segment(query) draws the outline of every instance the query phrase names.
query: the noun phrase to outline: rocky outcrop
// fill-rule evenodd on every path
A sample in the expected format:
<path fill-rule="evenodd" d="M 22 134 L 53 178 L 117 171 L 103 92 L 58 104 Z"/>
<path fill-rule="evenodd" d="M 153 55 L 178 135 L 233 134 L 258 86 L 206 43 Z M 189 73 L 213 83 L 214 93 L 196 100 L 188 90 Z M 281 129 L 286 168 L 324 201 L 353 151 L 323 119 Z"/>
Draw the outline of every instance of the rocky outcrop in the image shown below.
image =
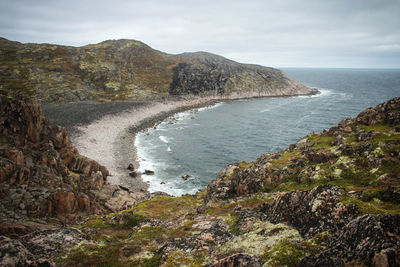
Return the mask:
<path fill-rule="evenodd" d="M 78 230 L 69 228 L 63 228 L 55 230 L 48 230 L 35 232 L 24 236 L 21 240 L 7 238 L 9 237 L 0 236 L 0 266 L 55 266 L 55 263 L 48 258 L 54 257 L 58 253 L 71 247 L 87 239 L 87 236 L 82 233 Z"/>
<path fill-rule="evenodd" d="M 12 94 L 12 92 L 2 91 L 0 97 L 0 173 L 1 217 L 12 219 L 19 219 L 33 217 L 41 218 L 46 217 L 57 217 L 69 220 L 75 218 L 79 212 L 90 213 L 101 209 L 95 199 L 91 197 L 90 190 L 100 190 L 104 184 L 109 173 L 107 169 L 96 162 L 80 155 L 77 150 L 73 147 L 66 129 L 62 127 L 50 125 L 47 120 L 43 117 L 40 105 L 25 96 Z"/>
<path fill-rule="evenodd" d="M 337 230 L 329 242 L 328 249 L 320 253 L 312 255 L 306 257 L 300 262 L 299 266 L 346 266 L 350 265 L 379 266 L 397 266 L 400 264 L 399 255 L 400 242 L 398 238 L 400 235 L 399 227 L 400 219 L 400 215 L 382 215 L 378 216 L 366 215 L 353 220 L 341 229 Z"/>
<path fill-rule="evenodd" d="M 102 101 L 119 100 L 159 100 L 179 96 L 190 96 L 245 97 L 287 95 L 312 94 L 315 90 L 310 89 L 299 83 L 291 80 L 285 74 L 278 70 L 264 67 L 240 64 L 221 57 L 207 53 L 186 53 L 179 55 L 169 55 L 153 49 L 141 42 L 132 40 L 112 40 L 93 45 L 74 47 L 44 44 L 23 44 L 0 38 L 0 83 L 4 89 L 15 88 L 36 93 L 42 102 L 67 102 L 87 100 L 98 100 Z"/>
<path fill-rule="evenodd" d="M 229 98 L 251 97 L 272 96 L 297 95 L 317 93 L 316 91 L 306 87 L 300 83 L 293 81 L 282 72 L 276 69 L 253 65 L 240 64 L 222 57 L 204 52 L 199 52 L 195 53 L 185 53 L 177 56 L 180 60 L 185 61 L 174 68 L 174 73 L 173 80 L 170 87 L 170 94 L 175 95 L 184 95 L 192 94 L 202 96 L 221 96 Z"/>
<path fill-rule="evenodd" d="M 319 233 L 326 231 L 334 232 L 341 228 L 358 215 L 358 210 L 356 205 L 345 205 L 339 201 L 342 191 L 339 187 L 326 185 L 327 186 L 320 186 L 308 191 L 293 191 L 282 195 L 274 199 L 273 203 L 266 203 L 259 208 L 259 211 L 263 213 L 262 218 L 273 223 L 277 223 L 284 222 L 296 228 L 304 236 L 311 237 Z"/>

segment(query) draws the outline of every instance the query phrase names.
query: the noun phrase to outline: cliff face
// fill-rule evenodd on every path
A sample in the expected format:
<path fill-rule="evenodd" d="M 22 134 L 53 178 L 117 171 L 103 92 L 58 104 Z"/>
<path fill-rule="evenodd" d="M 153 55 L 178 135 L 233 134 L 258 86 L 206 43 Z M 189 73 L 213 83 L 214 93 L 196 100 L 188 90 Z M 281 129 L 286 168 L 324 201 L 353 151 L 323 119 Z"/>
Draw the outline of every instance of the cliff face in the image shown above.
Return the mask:
<path fill-rule="evenodd" d="M 252 163 L 239 162 L 223 169 L 204 191 L 197 194 L 174 197 L 163 195 L 142 202 L 128 210 L 106 216 L 93 216 L 80 227 L 93 242 L 89 244 L 72 248 L 64 257 L 55 259 L 60 266 L 75 265 L 94 265 L 98 264 L 124 266 L 130 264 L 137 266 L 400 266 L 400 160 L 399 156 L 400 138 L 400 96 L 376 107 L 367 109 L 354 118 L 344 120 L 334 127 L 319 134 L 310 134 L 281 152 L 263 155 Z"/>
<path fill-rule="evenodd" d="M 206 96 L 225 96 L 229 98 L 244 97 L 269 96 L 296 95 L 309 94 L 314 91 L 297 82 L 290 79 L 283 72 L 276 69 L 253 65 L 240 64 L 216 55 L 203 52 L 185 53 L 177 56 L 180 60 L 186 62 L 181 64 L 174 68 L 174 74 L 172 83 L 170 89 L 170 93 L 174 95 L 191 94 Z"/>
<path fill-rule="evenodd" d="M 92 214 L 107 210 L 101 202 L 97 200 L 90 190 L 101 190 L 109 173 L 105 167 L 92 160 L 80 155 L 71 142 L 65 128 L 58 126 L 52 126 L 42 115 L 40 104 L 22 96 L 17 96 L 8 92 L 0 91 L 0 203 L 1 207 L 0 220 L 19 220 L 31 218 L 57 218 L 62 221 L 73 221 L 85 214 Z"/>
<path fill-rule="evenodd" d="M 275 69 L 241 64 L 228 60 L 222 57 L 206 53 L 187 53 L 175 56 L 166 54 L 153 49 L 139 41 L 129 40 L 106 41 L 98 44 L 79 47 L 73 47 L 44 44 L 23 44 L 0 38 L 0 85 L 5 89 L 33 90 L 43 102 L 67 102 L 85 100 L 153 100 L 164 99 L 173 96 L 189 95 L 238 97 L 257 96 L 309 94 L 315 92 L 301 84 L 293 81 L 280 71 Z"/>

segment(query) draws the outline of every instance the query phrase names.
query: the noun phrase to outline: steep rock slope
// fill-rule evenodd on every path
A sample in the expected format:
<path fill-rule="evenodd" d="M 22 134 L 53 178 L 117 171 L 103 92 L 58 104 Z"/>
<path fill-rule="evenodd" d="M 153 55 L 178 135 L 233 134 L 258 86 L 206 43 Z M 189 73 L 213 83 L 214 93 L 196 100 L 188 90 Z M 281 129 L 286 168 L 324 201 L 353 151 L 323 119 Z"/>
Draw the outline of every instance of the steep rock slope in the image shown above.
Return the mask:
<path fill-rule="evenodd" d="M 18 96 L 6 91 L 0 91 L 0 205 L 1 209 L 0 219 L 15 220 L 20 220 L 28 218 L 57 218 L 63 221 L 72 221 L 85 214 L 92 214 L 107 210 L 102 202 L 97 200 L 92 191 L 101 190 L 109 173 L 105 167 L 92 160 L 80 155 L 71 142 L 65 128 L 58 126 L 52 126 L 42 115 L 40 104 L 23 96 Z"/>
<path fill-rule="evenodd" d="M 367 109 L 354 118 L 344 120 L 336 126 L 319 134 L 311 134 L 279 153 L 263 155 L 252 163 L 241 162 L 227 166 L 205 190 L 197 194 L 178 197 L 161 195 L 142 202 L 128 210 L 104 216 L 95 216 L 79 226 L 92 242 L 85 245 L 76 246 L 55 260 L 60 266 L 76 265 L 81 266 L 101 264 L 119 266 L 133 265 L 138 266 L 400 266 L 400 170 L 399 166 L 400 136 L 400 96 L 376 107 Z"/>
<path fill-rule="evenodd" d="M 191 94 L 208 96 L 208 95 L 232 97 L 279 96 L 286 95 L 300 95 L 314 92 L 300 83 L 292 80 L 284 73 L 279 70 L 255 65 L 241 64 L 216 55 L 204 52 L 198 52 L 196 53 L 186 53 L 178 55 L 177 58 L 184 62 L 175 67 L 173 81 L 170 88 L 170 93 L 174 95 Z"/>
<path fill-rule="evenodd" d="M 236 63 L 222 57 L 206 53 L 187 53 L 179 55 L 170 55 L 153 49 L 141 42 L 132 40 L 114 40 L 81 47 L 75 47 L 45 44 L 24 44 L 0 38 L 0 86 L 8 89 L 13 88 L 17 90 L 34 90 L 41 101 L 50 102 L 67 102 L 85 100 L 142 100 L 146 99 L 157 100 L 184 95 L 195 96 L 214 96 L 237 97 L 310 94 L 316 92 L 297 82 L 293 81 L 280 71 L 275 69 Z"/>

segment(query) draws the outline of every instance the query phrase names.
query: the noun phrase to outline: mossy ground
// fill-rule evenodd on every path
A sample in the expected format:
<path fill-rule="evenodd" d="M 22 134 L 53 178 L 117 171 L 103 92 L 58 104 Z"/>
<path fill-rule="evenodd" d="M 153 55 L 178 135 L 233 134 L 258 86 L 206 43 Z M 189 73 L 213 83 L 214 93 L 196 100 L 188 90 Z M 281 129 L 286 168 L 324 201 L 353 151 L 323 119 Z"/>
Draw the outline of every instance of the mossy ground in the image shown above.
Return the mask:
<path fill-rule="evenodd" d="M 169 220 L 183 216 L 192 212 L 199 206 L 203 203 L 203 197 L 196 195 L 185 195 L 181 197 L 162 196 L 156 197 L 150 200 L 139 203 L 133 210 L 135 212 L 145 217 L 163 220 Z"/>
<path fill-rule="evenodd" d="M 351 126 L 353 132 L 343 134 L 344 145 L 335 144 L 335 138 L 327 133 L 309 135 L 301 147 L 284 151 L 279 158 L 270 160 L 269 171 L 273 175 L 281 175 L 279 182 L 265 185 L 266 191 L 279 192 L 284 192 L 296 190 L 308 190 L 320 185 L 328 184 L 340 186 L 347 192 L 351 191 L 370 192 L 374 190 L 381 192 L 388 186 L 400 186 L 400 181 L 396 177 L 400 177 L 400 161 L 397 155 L 400 148 L 400 133 L 396 130 L 400 125 L 390 126 L 381 122 L 372 126 L 357 124 Z M 352 203 L 358 205 L 362 213 L 370 213 L 375 214 L 386 213 L 399 214 L 400 204 L 385 201 L 379 198 L 367 199 L 360 199 L 357 194 L 348 196 L 342 200 L 347 204 Z M 304 150 L 310 150 L 331 153 L 336 156 L 327 162 L 317 163 L 312 163 L 305 158 Z M 358 141 L 358 134 L 366 132 L 373 132 L 372 138 L 366 141 Z M 351 147 L 354 152 L 350 154 L 342 155 L 341 150 L 343 146 Z M 297 161 L 304 161 L 304 166 L 293 164 Z M 386 180 L 385 177 L 394 177 Z"/>

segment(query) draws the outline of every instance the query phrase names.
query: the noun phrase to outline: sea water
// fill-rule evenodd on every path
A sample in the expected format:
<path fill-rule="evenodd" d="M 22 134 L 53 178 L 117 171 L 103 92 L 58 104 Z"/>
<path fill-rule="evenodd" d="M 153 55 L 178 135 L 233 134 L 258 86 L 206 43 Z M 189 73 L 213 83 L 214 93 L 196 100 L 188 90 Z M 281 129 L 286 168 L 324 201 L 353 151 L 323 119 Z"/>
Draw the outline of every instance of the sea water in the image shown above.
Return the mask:
<path fill-rule="evenodd" d="M 310 96 L 263 98 L 233 101 L 220 103 L 211 107 L 180 113 L 166 120 L 157 126 L 137 135 L 136 142 L 137 152 L 140 165 L 140 171 L 147 169 L 155 171 L 155 175 L 143 175 L 143 180 L 150 182 L 150 191 L 162 191 L 174 195 L 179 195 L 187 193 L 194 193 L 208 184 L 224 166 L 239 161 L 252 161 L 262 154 L 280 151 L 312 131 L 318 132 L 336 125 L 342 118 L 355 116 L 364 109 L 378 104 L 400 95 L 400 70 L 344 69 L 291 69 L 282 69 L 292 78 L 320 91 L 319 95 Z M 186 180 L 181 177 L 186 174 L 191 176 Z"/>

